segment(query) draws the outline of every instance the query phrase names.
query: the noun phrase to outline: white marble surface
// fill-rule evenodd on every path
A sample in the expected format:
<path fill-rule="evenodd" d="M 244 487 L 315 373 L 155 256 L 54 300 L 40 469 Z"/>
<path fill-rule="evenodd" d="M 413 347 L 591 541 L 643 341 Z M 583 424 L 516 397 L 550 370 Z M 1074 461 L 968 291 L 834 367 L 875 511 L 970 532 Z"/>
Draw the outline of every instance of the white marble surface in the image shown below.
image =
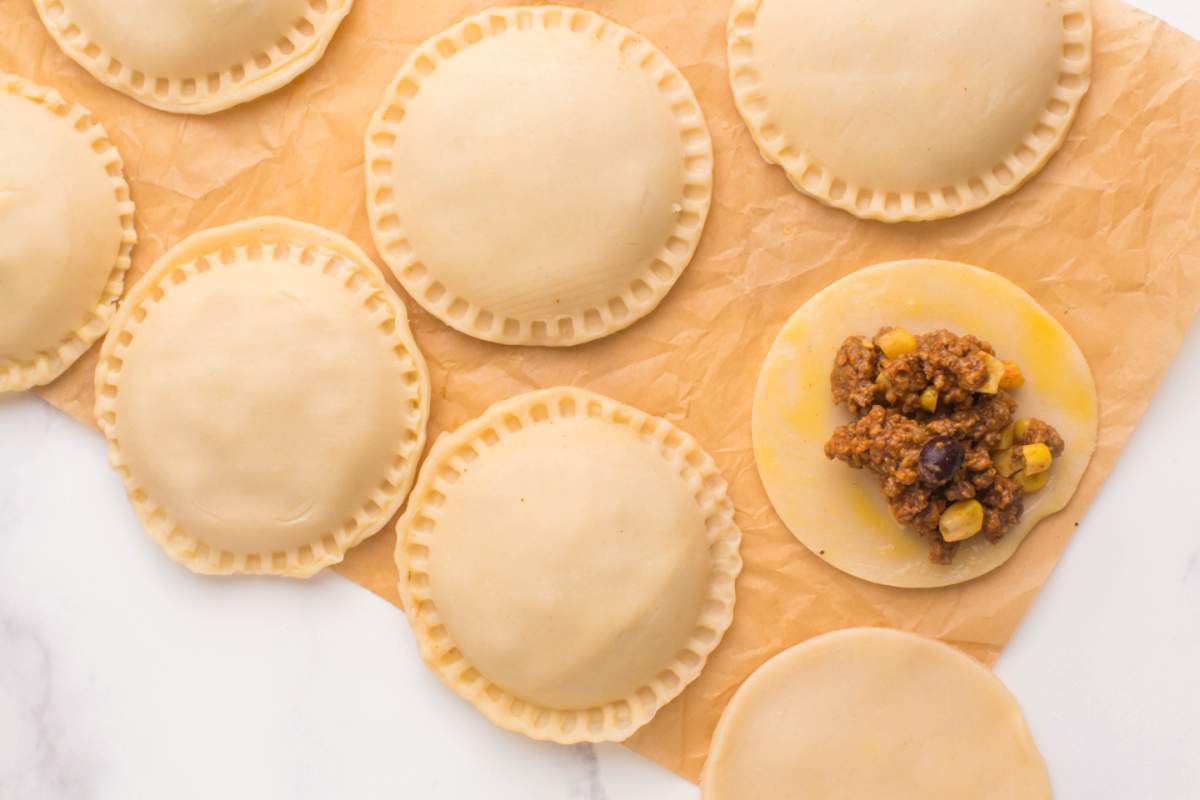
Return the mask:
<path fill-rule="evenodd" d="M 107 468 L 101 439 L 27 395 L 0 400 L 0 800 L 175 798 L 488 798 L 492 800 L 696 800 L 698 790 L 615 746 L 559 748 L 495 730 L 426 673 L 397 610 L 332 574 L 305 584 L 267 580 L 206 580 L 192 576 L 163 557 L 136 525 L 115 475 Z M 1200 799 L 1200 516 L 1194 467 L 1178 468 L 1200 444 L 1200 327 L 1192 333 L 1153 407 L 998 669 L 1025 707 L 1061 798 Z M 1140 0 L 1141 5 L 1200 37 L 1200 6 L 1193 0 Z"/>

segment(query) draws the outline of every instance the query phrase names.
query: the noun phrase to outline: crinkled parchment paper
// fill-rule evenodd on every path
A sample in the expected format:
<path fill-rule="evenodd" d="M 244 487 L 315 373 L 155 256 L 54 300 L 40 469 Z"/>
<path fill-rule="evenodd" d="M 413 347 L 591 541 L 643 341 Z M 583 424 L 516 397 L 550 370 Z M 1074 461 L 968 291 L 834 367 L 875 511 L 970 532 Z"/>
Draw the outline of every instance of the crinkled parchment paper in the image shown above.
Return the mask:
<path fill-rule="evenodd" d="M 497 400 L 530 389 L 564 383 L 588 387 L 672 420 L 699 438 L 728 476 L 746 538 L 735 623 L 701 678 L 629 742 L 629 747 L 695 780 L 719 713 L 741 680 L 775 652 L 822 631 L 853 625 L 890 625 L 944 639 L 989 662 L 995 658 L 1045 580 L 1151 396 L 1200 300 L 1200 44 L 1115 0 L 1096 0 L 1095 83 L 1067 144 L 1042 174 L 1016 194 L 969 216 L 937 223 L 885 226 L 829 210 L 791 190 L 781 172 L 762 163 L 731 103 L 724 58 L 727 0 L 604 0 L 585 4 L 648 36 L 681 67 L 702 101 L 716 144 L 715 204 L 698 256 L 657 312 L 625 332 L 583 347 L 560 351 L 497 347 L 460 336 L 409 302 L 417 339 L 430 363 L 434 389 L 431 434 L 454 428 Z M 953 259 L 990 267 L 1026 288 L 1069 328 L 1091 361 L 1100 390 L 1102 425 L 1097 455 L 1069 509 L 1042 524 L 1006 566 L 963 587 L 909 592 L 867 584 L 832 569 L 796 542 L 771 511 L 756 474 L 751 451 L 750 406 L 759 365 L 780 326 L 799 304 L 829 282 L 867 264 L 917 256 Z M 216 116 L 189 118 L 155 112 L 97 84 L 55 48 L 26 0 L 0 0 L 0 66 L 51 86 L 93 108 L 123 153 L 138 212 L 134 275 L 192 231 L 261 214 L 283 214 L 330 227 L 371 249 L 364 203 L 362 133 L 385 85 L 416 43 L 487 3 L 458 0 L 359 0 L 321 64 L 282 92 Z M 339 572 L 395 603 L 392 532 L 385 532 L 353 551 Z M 55 405 L 86 423 L 91 419 L 93 353 L 43 393 Z"/>

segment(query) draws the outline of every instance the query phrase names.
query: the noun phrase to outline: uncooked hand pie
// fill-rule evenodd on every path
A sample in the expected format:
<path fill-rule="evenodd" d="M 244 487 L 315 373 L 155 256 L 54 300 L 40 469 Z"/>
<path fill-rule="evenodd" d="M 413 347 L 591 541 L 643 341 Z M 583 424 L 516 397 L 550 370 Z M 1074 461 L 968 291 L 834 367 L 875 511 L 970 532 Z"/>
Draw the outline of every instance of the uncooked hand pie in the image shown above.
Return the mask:
<path fill-rule="evenodd" d="M 470 18 L 420 45 L 395 78 L 366 132 L 368 206 L 373 236 L 382 256 L 414 299 L 447 324 L 478 338 L 506 344 L 571 345 L 599 338 L 629 325 L 657 307 L 695 252 L 709 209 L 712 177 L 712 144 L 698 104 L 686 80 L 662 53 L 633 33 L 587 10 L 549 7 L 494 9 Z"/>
<path fill-rule="evenodd" d="M 729 23 L 729 62 L 736 103 L 766 161 L 781 165 L 796 188 L 825 203 L 863 217 L 887 221 L 936 219 L 971 211 L 1015 190 L 1042 168 L 1063 143 L 1090 82 L 1092 28 L 1089 0 L 844 0 L 734 0 Z"/>
<path fill-rule="evenodd" d="M 999 275 L 961 264 L 921 259 L 861 269 L 807 300 L 784 326 L 763 364 L 753 405 L 753 436 L 756 464 L 771 503 L 791 532 L 814 553 L 836 567 L 867 581 L 901 587 L 939 587 L 973 579 L 1004 564 L 1040 520 L 1064 508 L 1071 499 L 1095 448 L 1098 420 L 1096 389 L 1087 362 L 1067 331 L 1026 293 Z"/>
<path fill-rule="evenodd" d="M 697 676 L 731 621 L 740 540 L 725 482 L 712 460 L 690 436 L 665 421 L 585 390 L 561 388 L 530 393 L 499 403 L 434 444 L 398 528 L 397 556 L 402 600 L 427 665 L 449 686 L 497 724 L 536 738 L 563 742 L 624 740 Z"/>
<path fill-rule="evenodd" d="M 87 109 L 64 100 L 59 94 L 11 74 L 0 73 L 0 236 L 0 392 L 21 390 L 50 382 L 77 360 L 107 329 L 123 287 L 136 237 L 133 225 L 134 208 L 122 170 L 122 159 L 102 126 L 92 119 Z"/>
<path fill-rule="evenodd" d="M 196 2 L 192 0 L 34 0 L 46 28 L 65 53 L 102 82 L 150 106 L 170 112 L 205 114 L 229 108 L 285 86 L 320 59 L 338 26 L 350 10 L 353 0 L 255 0 L 251 2 Z"/>
<path fill-rule="evenodd" d="M 775 656 L 747 679 L 727 706 L 715 732 L 701 782 L 702 800 L 829 800 L 883 798 L 890 800 L 968 799 L 975 800 L 1048 800 L 1052 795 L 1046 768 L 1015 699 L 992 673 L 966 655 L 942 643 L 889 629 L 848 629 L 818 637 Z"/>
<path fill-rule="evenodd" d="M 202 574 L 267 573 L 304 577 L 342 559 L 346 550 L 379 530 L 398 509 L 409 490 L 424 443 L 430 388 L 425 364 L 410 335 L 404 307 L 363 252 L 347 239 L 313 226 L 281 218 L 262 218 L 193 234 L 162 256 L 129 292 L 104 344 L 96 376 L 96 417 L 110 444 L 110 460 L 121 475 L 140 522 L 171 557 Z"/>

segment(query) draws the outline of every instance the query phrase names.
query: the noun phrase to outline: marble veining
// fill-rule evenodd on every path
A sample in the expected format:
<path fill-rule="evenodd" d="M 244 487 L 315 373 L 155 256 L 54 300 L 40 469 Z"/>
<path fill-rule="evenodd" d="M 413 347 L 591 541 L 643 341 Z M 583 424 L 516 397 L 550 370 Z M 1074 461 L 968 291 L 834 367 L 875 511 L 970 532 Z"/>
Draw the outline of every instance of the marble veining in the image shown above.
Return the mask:
<path fill-rule="evenodd" d="M 600 764 L 594 747 L 589 744 L 578 744 L 569 747 L 579 769 L 572 778 L 569 788 L 568 800 L 610 800 L 600 777 Z"/>
<path fill-rule="evenodd" d="M 615 745 L 558 747 L 495 729 L 426 672 L 397 609 L 331 574 L 301 583 L 260 579 L 218 581 L 196 578 L 166 559 L 136 525 L 98 435 L 64 418 L 30 395 L 0 399 L 0 800 L 258 800 L 324 798 L 454 800 L 698 800 L 698 789 Z M 1200 513 L 1190 460 L 1200 441 L 1200 329 L 1193 330 L 1147 416 L 996 670 L 1022 703 L 1051 770 L 1058 799 L 1135 798 L 1190 800 L 1200 797 L 1200 690 Z M 1200 6 L 1189 0 L 1140 0 L 1139 4 L 1200 35 Z"/>

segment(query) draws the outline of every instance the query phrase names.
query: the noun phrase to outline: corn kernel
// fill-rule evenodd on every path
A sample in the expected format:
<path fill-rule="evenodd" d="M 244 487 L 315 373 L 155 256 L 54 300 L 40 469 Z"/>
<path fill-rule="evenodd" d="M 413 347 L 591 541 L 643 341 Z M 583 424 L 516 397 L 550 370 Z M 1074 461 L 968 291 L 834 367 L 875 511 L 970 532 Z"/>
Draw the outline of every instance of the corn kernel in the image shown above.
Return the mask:
<path fill-rule="evenodd" d="M 1025 466 L 1023 471 L 1026 475 L 1031 476 L 1046 472 L 1050 468 L 1053 458 L 1048 446 L 1042 442 L 1022 446 L 1021 451 Z"/>
<path fill-rule="evenodd" d="M 976 391 L 987 394 L 995 394 L 999 391 L 1001 382 L 1005 371 L 1004 362 L 987 353 L 983 353 L 982 357 L 985 363 L 987 371 L 987 378 L 983 385 Z"/>
<path fill-rule="evenodd" d="M 984 511 L 982 505 L 975 499 L 957 502 L 951 505 L 943 512 L 939 520 L 939 528 L 942 538 L 948 542 L 956 542 L 966 540 L 977 534 L 982 528 L 984 520 Z"/>
<path fill-rule="evenodd" d="M 1020 468 L 1014 458 L 1013 448 L 1009 447 L 999 451 L 993 452 L 992 457 L 993 463 L 998 472 L 1006 477 L 1012 477 Z"/>
<path fill-rule="evenodd" d="M 1014 441 L 1022 441 L 1028 433 L 1031 422 L 1030 418 L 1022 418 L 1015 421 L 1013 425 L 1013 431 Z"/>
<path fill-rule="evenodd" d="M 1012 423 L 1001 432 L 1001 437 L 999 449 L 1007 449 L 1012 447 L 1014 443 L 1014 427 Z"/>
<path fill-rule="evenodd" d="M 896 358 L 915 351 L 917 347 L 917 341 L 913 334 L 902 328 L 896 327 L 881 334 L 876 338 L 875 343 L 887 358 Z"/>
<path fill-rule="evenodd" d="M 1024 385 L 1025 381 L 1024 375 L 1016 363 L 1009 361 L 1003 361 L 1004 369 L 1000 382 L 1000 388 L 1005 389 L 1014 389 L 1019 388 Z"/>
<path fill-rule="evenodd" d="M 922 393 L 919 401 L 922 408 L 930 413 L 934 413 L 937 408 L 939 396 L 938 390 L 932 386 L 928 386 Z"/>
<path fill-rule="evenodd" d="M 1020 472 L 1013 477 L 1022 487 L 1026 493 L 1034 493 L 1044 488 L 1049 479 L 1051 473 L 1047 470 L 1040 473 L 1032 475 L 1028 475 L 1024 472 Z"/>

